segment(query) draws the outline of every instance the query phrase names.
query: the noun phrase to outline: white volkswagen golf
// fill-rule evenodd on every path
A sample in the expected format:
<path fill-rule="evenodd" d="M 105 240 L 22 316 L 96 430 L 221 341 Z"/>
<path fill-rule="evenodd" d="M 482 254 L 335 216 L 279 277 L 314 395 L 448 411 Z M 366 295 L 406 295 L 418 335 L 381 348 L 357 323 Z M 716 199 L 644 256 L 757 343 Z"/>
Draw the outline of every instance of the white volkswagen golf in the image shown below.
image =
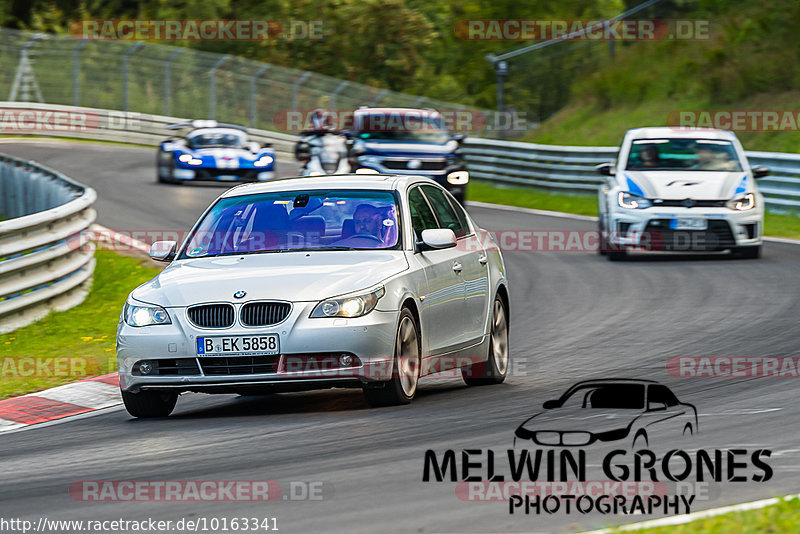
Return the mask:
<path fill-rule="evenodd" d="M 630 247 L 656 251 L 717 251 L 730 250 L 743 257 L 758 258 L 761 250 L 764 212 L 764 202 L 754 180 L 768 175 L 768 169 L 761 167 L 751 168 L 741 145 L 733 132 L 709 129 L 680 130 L 666 127 L 630 129 L 623 138 L 616 162 L 598 165 L 597 171 L 607 177 L 599 190 L 599 212 L 600 252 L 613 260 L 623 258 Z"/>
<path fill-rule="evenodd" d="M 122 312 L 117 333 L 117 352 L 120 386 L 127 411 L 137 417 L 167 416 L 173 410 L 179 393 L 189 391 L 245 394 L 333 387 L 360 387 L 371 405 L 405 404 L 414 397 L 420 376 L 459 368 L 468 385 L 502 383 L 509 367 L 509 295 L 504 262 L 494 240 L 481 230 L 447 191 L 426 177 L 354 175 L 288 179 L 236 187 L 223 194 L 204 212 L 180 248 L 173 242 L 156 242 L 150 256 L 171 263 L 163 272 L 131 293 Z"/>

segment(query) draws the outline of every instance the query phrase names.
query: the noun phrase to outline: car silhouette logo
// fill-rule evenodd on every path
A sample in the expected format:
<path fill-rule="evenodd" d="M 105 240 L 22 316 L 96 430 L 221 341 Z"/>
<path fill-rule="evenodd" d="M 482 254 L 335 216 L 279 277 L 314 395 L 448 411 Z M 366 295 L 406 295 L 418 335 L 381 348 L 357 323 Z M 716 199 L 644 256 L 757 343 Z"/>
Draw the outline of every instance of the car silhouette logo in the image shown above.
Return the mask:
<path fill-rule="evenodd" d="M 652 445 L 654 441 L 682 439 L 695 435 L 698 431 L 697 411 L 693 405 L 679 401 L 669 388 L 655 381 L 611 378 L 579 382 L 567 390 L 560 398 L 543 403 L 544 411 L 532 416 L 515 430 L 515 445 L 526 443 L 554 447 L 586 446 L 596 443 L 619 441 L 627 441 L 632 444 L 634 449 Z"/>
<path fill-rule="evenodd" d="M 422 165 L 421 161 L 417 159 L 411 159 L 413 160 L 409 160 L 407 164 L 407 168 L 412 169 L 420 169 Z"/>
<path fill-rule="evenodd" d="M 234 298 L 240 299 L 247 295 L 246 291 L 240 290 L 233 294 Z"/>

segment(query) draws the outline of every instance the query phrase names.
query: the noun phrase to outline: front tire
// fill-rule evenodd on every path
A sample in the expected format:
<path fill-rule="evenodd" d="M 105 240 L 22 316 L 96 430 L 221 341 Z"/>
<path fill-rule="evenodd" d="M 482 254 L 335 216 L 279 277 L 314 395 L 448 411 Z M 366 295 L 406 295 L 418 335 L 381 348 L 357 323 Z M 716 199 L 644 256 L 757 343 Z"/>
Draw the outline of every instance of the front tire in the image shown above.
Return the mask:
<path fill-rule="evenodd" d="M 506 378 L 510 361 L 508 320 L 505 306 L 501 298 L 497 296 L 494 301 L 491 322 L 488 357 L 486 361 L 473 364 L 462 368 L 462 377 L 468 386 L 478 386 L 502 383 Z"/>
<path fill-rule="evenodd" d="M 134 393 L 122 391 L 122 398 L 127 411 L 131 415 L 138 418 L 143 418 L 166 417 L 173 411 L 179 394 L 175 393 L 154 391 L 142 391 L 138 393 Z"/>
<path fill-rule="evenodd" d="M 391 406 L 409 404 L 415 396 L 419 378 L 421 365 L 421 345 L 417 326 L 413 315 L 408 308 L 402 308 L 400 315 L 396 336 L 392 375 L 391 379 L 383 383 L 381 387 L 366 387 L 362 390 L 367 401 L 373 407 Z"/>

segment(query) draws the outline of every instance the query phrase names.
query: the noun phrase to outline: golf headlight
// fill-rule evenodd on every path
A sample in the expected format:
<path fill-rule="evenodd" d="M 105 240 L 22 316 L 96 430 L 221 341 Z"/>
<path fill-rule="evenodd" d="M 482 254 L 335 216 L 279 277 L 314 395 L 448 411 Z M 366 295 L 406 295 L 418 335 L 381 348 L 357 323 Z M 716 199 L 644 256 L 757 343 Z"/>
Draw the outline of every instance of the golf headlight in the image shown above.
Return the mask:
<path fill-rule="evenodd" d="M 271 156 L 267 155 L 263 155 L 258 159 L 254 162 L 254 166 L 259 167 L 264 167 L 270 165 L 274 160 L 275 159 Z"/>
<path fill-rule="evenodd" d="M 355 173 L 358 174 L 379 174 L 379 171 L 370 168 L 362 167 L 363 168 L 358 168 Z"/>
<path fill-rule="evenodd" d="M 752 209 L 755 207 L 755 197 L 754 193 L 746 193 L 748 194 L 738 195 L 726 202 L 727 208 L 737 211 L 744 211 Z"/>
<path fill-rule="evenodd" d="M 340 317 L 353 318 L 365 315 L 373 310 L 376 306 L 379 299 L 385 294 L 385 289 L 383 285 L 371 290 L 363 293 L 350 295 L 328 299 L 321 302 L 315 307 L 310 316 L 311 318 L 328 317 Z"/>
<path fill-rule="evenodd" d="M 641 196 L 622 191 L 618 193 L 618 205 L 623 208 L 630 209 L 644 209 L 651 206 L 651 202 L 647 199 Z"/>
<path fill-rule="evenodd" d="M 159 306 L 147 305 L 138 305 L 126 303 L 124 311 L 124 317 L 127 324 L 134 327 L 139 327 L 164 324 L 172 324 L 169 316 L 165 309 Z"/>
<path fill-rule="evenodd" d="M 452 172 L 447 175 L 447 180 L 449 184 L 456 185 L 463 185 L 468 183 L 469 179 L 469 175 L 468 171 L 461 170 L 463 171 L 458 171 Z"/>

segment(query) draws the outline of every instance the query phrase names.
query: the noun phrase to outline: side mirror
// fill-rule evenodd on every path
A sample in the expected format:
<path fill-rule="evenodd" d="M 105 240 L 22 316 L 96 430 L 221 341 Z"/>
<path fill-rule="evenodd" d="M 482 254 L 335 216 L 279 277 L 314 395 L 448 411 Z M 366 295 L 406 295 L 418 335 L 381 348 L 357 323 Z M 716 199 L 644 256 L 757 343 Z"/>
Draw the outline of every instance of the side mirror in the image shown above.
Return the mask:
<path fill-rule="evenodd" d="M 457 243 L 457 240 L 454 232 L 450 229 L 443 229 L 431 229 L 423 230 L 421 237 L 422 243 L 426 248 L 433 249 L 443 249 L 455 247 Z"/>
<path fill-rule="evenodd" d="M 557 400 L 549 400 L 545 402 L 544 402 L 542 406 L 545 409 L 551 409 L 558 408 L 559 406 L 559 401 Z"/>
<path fill-rule="evenodd" d="M 767 176 L 771 173 L 770 172 L 769 168 L 762 166 L 757 166 L 752 168 L 753 175 L 755 179 L 762 178 Z"/>
<path fill-rule="evenodd" d="M 598 174 L 606 176 L 611 176 L 615 175 L 615 171 L 612 163 L 605 162 L 607 163 L 602 163 L 596 166 L 595 169 Z"/>
<path fill-rule="evenodd" d="M 175 258 L 177 245 L 176 241 L 156 241 L 151 246 L 149 255 L 153 260 L 163 262 L 170 262 Z"/>
<path fill-rule="evenodd" d="M 667 409 L 667 407 L 665 403 L 661 402 L 648 402 L 647 406 L 647 410 L 648 412 L 657 411 L 663 411 Z"/>
<path fill-rule="evenodd" d="M 461 133 L 457 133 L 452 135 L 452 139 L 459 143 L 460 144 L 462 144 L 466 138 L 466 135 Z"/>

